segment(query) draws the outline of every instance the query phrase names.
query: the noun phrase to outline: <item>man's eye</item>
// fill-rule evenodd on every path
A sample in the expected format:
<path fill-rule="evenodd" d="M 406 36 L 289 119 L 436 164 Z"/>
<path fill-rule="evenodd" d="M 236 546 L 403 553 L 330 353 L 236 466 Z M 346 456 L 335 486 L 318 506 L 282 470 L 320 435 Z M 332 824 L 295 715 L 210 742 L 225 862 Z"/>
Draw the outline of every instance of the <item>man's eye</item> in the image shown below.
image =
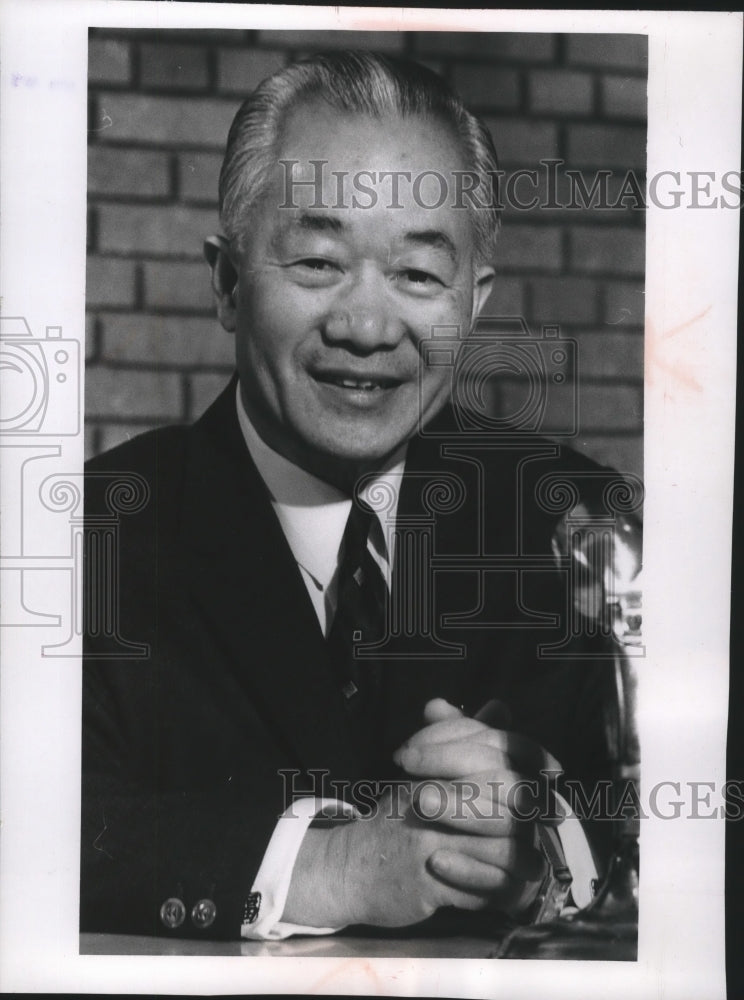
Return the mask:
<path fill-rule="evenodd" d="M 328 285 L 334 283 L 342 272 L 339 265 L 333 261 L 322 258 L 303 258 L 293 261 L 290 265 L 290 271 L 297 282 L 311 287 Z"/>
<path fill-rule="evenodd" d="M 308 258 L 297 261 L 295 265 L 317 273 L 327 272 L 336 269 L 336 265 L 327 260 L 319 258 Z"/>
<path fill-rule="evenodd" d="M 423 291 L 433 291 L 442 286 L 441 280 L 431 273 L 417 269 L 404 269 L 398 273 L 397 278 L 410 288 Z"/>

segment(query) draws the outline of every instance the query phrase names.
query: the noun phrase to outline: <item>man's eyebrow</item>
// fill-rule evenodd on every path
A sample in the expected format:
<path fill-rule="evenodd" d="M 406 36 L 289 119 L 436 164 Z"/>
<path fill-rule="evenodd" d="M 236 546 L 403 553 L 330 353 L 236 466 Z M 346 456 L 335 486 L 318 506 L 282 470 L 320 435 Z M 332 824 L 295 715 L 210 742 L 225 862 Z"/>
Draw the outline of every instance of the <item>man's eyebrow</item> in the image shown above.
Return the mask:
<path fill-rule="evenodd" d="M 452 239 L 445 233 L 439 230 L 413 230 L 405 233 L 403 237 L 405 241 L 411 242 L 419 245 L 436 249 L 442 249 L 449 255 L 453 262 L 457 262 L 457 249 Z"/>
<path fill-rule="evenodd" d="M 314 232 L 339 232 L 346 228 L 345 223 L 337 216 L 315 212 L 301 212 L 297 215 L 291 216 L 282 228 L 287 230 L 298 229 Z"/>

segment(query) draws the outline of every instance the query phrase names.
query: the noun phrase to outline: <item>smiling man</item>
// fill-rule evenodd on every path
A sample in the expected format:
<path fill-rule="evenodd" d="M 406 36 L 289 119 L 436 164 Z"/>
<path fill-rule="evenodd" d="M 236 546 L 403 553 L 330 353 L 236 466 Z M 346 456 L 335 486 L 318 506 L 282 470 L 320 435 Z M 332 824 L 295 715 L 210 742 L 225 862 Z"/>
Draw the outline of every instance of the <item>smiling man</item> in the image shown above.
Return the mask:
<path fill-rule="evenodd" d="M 537 500 L 540 477 L 595 471 L 589 462 L 542 439 L 469 440 L 450 404 L 457 355 L 485 304 L 494 279 L 498 212 L 492 185 L 497 163 L 489 134 L 436 75 L 415 64 L 345 52 L 295 65 L 266 80 L 239 110 L 230 133 L 220 183 L 222 235 L 205 246 L 219 320 L 235 338 L 237 377 L 196 426 L 146 434 L 92 463 L 86 505 L 91 522 L 106 509 L 112 480 L 135 473 L 148 496 L 146 505 L 122 520 L 118 577 L 120 630 L 102 627 L 95 590 L 88 598 L 83 745 L 82 929 L 133 933 L 260 938 L 332 932 L 350 925 L 407 926 L 446 912 L 489 909 L 509 920 L 528 920 L 547 868 L 536 831 L 558 820 L 546 807 L 558 770 L 592 781 L 605 771 L 601 708 L 606 673 L 587 657 L 599 647 L 590 641 L 577 659 L 544 659 L 539 649 L 562 638 L 565 585 L 549 564 L 556 514 Z M 146 660 L 129 659 L 122 637 L 148 645 Z M 542 571 L 519 575 L 512 562 L 521 553 Z M 446 351 L 428 352 L 440 330 L 447 331 Z"/>
<path fill-rule="evenodd" d="M 467 333 L 486 300 L 494 274 L 490 260 L 481 258 L 473 239 L 472 213 L 456 202 L 458 178 L 471 168 L 452 122 L 434 109 L 434 94 L 444 104 L 445 94 L 435 91 L 420 114 L 402 113 L 391 93 L 384 113 L 341 112 L 307 84 L 284 115 L 272 167 L 266 171 L 262 196 L 249 208 L 233 171 L 245 170 L 246 150 L 228 152 L 223 173 L 223 217 L 231 239 L 215 269 L 220 321 L 236 336 L 236 354 L 244 410 L 265 443 L 300 467 L 349 489 L 363 470 L 383 461 L 412 436 L 419 424 L 437 413 L 448 399 L 450 372 L 444 367 L 427 369 L 420 380 L 419 345 L 439 325 Z M 359 182 L 364 175 L 370 195 L 364 199 L 345 189 L 344 181 Z M 386 176 L 423 181 L 400 184 L 387 194 Z M 382 77 L 370 87 L 367 103 L 385 85 Z M 483 157 L 491 152 L 482 135 Z M 239 135 L 241 115 L 232 128 Z"/>

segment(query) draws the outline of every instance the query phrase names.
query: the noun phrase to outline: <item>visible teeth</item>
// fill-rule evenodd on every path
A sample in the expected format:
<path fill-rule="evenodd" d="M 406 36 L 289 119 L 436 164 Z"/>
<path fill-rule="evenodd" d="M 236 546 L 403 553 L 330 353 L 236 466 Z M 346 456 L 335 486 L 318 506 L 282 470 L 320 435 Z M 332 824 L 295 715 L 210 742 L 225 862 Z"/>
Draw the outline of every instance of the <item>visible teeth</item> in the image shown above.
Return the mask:
<path fill-rule="evenodd" d="M 377 383 L 369 381 L 358 381 L 350 379 L 339 379 L 339 384 L 344 387 L 354 389 L 359 389 L 370 390 L 376 388 Z"/>

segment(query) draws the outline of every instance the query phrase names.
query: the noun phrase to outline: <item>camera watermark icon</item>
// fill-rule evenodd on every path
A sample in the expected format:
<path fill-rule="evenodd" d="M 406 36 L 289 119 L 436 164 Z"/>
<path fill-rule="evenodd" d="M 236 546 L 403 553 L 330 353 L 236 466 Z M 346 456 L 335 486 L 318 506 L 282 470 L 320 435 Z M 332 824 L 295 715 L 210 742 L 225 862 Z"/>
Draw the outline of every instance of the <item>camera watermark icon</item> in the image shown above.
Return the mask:
<path fill-rule="evenodd" d="M 60 326 L 47 326 L 44 337 L 34 336 L 25 317 L 0 317 L 0 370 L 4 387 L 0 396 L 0 435 L 45 435 L 64 436 L 78 435 L 80 429 L 79 343 L 75 340 L 63 337 Z"/>
<path fill-rule="evenodd" d="M 35 336 L 25 316 L 0 317 L 0 446 L 8 488 L 3 511 L 5 534 L 0 569 L 4 600 L 2 626 L 14 628 L 62 628 L 62 638 L 41 644 L 42 657 L 76 656 L 84 631 L 107 646 L 98 656 L 145 658 L 150 652 L 146 644 L 124 638 L 120 627 L 119 518 L 137 512 L 149 502 L 149 485 L 134 473 L 89 474 L 87 482 L 104 477 L 102 508 L 89 516 L 83 514 L 83 472 L 58 470 L 64 444 L 58 438 L 77 436 L 81 431 L 80 348 L 77 340 L 63 337 L 61 326 L 47 326 L 43 337 Z"/>
<path fill-rule="evenodd" d="M 456 425 L 455 435 L 461 440 L 463 433 L 482 439 L 522 439 L 543 432 L 554 438 L 574 438 L 579 432 L 579 415 L 577 342 L 561 336 L 557 325 L 543 326 L 539 335 L 533 335 L 523 317 L 481 317 L 468 335 L 463 336 L 459 326 L 433 326 L 430 339 L 422 341 L 420 353 L 420 412 L 423 413 L 425 377 L 430 368 L 450 369 L 450 394 Z M 442 433 L 422 425 L 419 431 L 424 436 L 443 437 Z"/>

